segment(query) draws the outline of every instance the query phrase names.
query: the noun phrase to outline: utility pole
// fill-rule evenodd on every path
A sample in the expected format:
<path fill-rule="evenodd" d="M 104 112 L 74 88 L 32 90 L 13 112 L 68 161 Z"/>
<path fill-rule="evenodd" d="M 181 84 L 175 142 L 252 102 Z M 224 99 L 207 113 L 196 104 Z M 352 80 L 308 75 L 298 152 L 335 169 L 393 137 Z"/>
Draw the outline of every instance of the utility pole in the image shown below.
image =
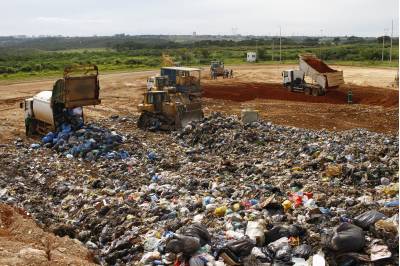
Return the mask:
<path fill-rule="evenodd" d="M 282 49 L 281 44 L 282 46 L 281 35 L 281 25 L 279 29 L 280 29 L 280 36 L 279 40 L 280 46 L 280 53 L 279 58 L 281 64 L 282 58 Z"/>
<path fill-rule="evenodd" d="M 384 29 L 384 33 L 382 39 L 382 51 L 381 60 L 383 63 L 384 59 L 384 51 L 385 39 L 386 29 Z"/>
<path fill-rule="evenodd" d="M 392 62 L 392 54 L 393 38 L 393 18 L 392 20 L 391 27 L 391 31 L 390 46 L 390 53 L 389 62 Z"/>
<path fill-rule="evenodd" d="M 322 59 L 322 41 L 323 31 L 324 30 L 320 29 L 320 59 Z"/>
<path fill-rule="evenodd" d="M 274 36 L 272 39 L 272 61 L 274 61 Z"/>

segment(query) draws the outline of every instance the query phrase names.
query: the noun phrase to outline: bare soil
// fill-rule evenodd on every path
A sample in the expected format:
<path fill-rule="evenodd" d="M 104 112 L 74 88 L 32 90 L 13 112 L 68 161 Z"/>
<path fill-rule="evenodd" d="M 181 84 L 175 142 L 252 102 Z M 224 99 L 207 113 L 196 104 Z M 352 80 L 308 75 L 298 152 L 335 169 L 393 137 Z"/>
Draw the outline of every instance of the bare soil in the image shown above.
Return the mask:
<path fill-rule="evenodd" d="M 58 237 L 53 234 L 44 231 L 36 225 L 34 221 L 23 211 L 0 203 L 0 265 L 91 265 L 96 265 L 92 260 L 92 255 L 82 244 L 67 237 Z"/>
<path fill-rule="evenodd" d="M 295 68 L 298 66 L 278 65 L 249 65 L 226 66 L 234 70 L 234 79 L 226 79 L 210 80 L 207 67 L 204 70 L 202 82 L 205 90 L 204 104 L 207 112 L 217 110 L 229 113 L 239 113 L 242 108 L 248 106 L 253 106 L 261 110 L 261 115 L 273 122 L 294 126 L 319 129 L 342 130 L 360 127 L 379 132 L 398 132 L 398 89 L 391 87 L 398 69 L 390 68 L 371 68 L 332 66 L 333 69 L 343 70 L 346 84 L 343 88 L 329 92 L 327 96 L 321 97 L 306 96 L 299 93 L 290 93 L 284 90 L 281 85 L 281 72 L 285 69 Z M 141 100 L 146 84 L 146 78 L 155 74 L 159 71 L 143 71 L 102 75 L 100 79 L 102 104 L 95 107 L 85 107 L 85 113 L 87 120 L 94 120 L 114 114 L 124 115 L 137 112 L 136 106 Z M 51 90 L 55 80 L 40 81 L 5 84 L 0 85 L 0 144 L 19 137 L 24 137 L 24 115 L 18 104 L 24 99 L 30 97 L 43 90 Z M 355 105 L 346 105 L 347 91 L 350 87 L 353 92 Z"/>

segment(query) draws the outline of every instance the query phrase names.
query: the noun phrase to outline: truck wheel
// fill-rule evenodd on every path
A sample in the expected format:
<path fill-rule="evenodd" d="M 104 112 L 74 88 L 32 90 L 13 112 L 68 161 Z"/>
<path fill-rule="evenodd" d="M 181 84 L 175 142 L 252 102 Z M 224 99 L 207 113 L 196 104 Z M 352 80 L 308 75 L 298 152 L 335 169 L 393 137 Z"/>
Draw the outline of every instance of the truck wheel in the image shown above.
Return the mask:
<path fill-rule="evenodd" d="M 319 94 L 319 89 L 315 88 L 313 88 L 312 91 L 312 96 L 318 96 Z"/>
<path fill-rule="evenodd" d="M 304 92 L 306 95 L 310 95 L 311 93 L 311 92 L 310 88 L 306 87 L 304 90 Z"/>

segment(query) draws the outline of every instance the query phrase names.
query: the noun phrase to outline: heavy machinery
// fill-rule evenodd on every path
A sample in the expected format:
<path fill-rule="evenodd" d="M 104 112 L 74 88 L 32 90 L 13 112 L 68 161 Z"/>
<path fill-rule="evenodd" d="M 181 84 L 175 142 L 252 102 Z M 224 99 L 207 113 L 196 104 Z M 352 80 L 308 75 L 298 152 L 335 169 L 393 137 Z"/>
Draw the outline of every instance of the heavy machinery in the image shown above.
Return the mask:
<path fill-rule="evenodd" d="M 224 63 L 222 61 L 214 60 L 215 61 L 211 61 L 210 70 L 210 76 L 213 77 L 224 76 L 225 72 Z"/>
<path fill-rule="evenodd" d="M 25 100 L 19 106 L 25 110 L 25 119 L 26 135 L 29 136 L 36 134 L 45 134 L 51 131 L 57 131 L 61 129 L 61 125 L 66 123 L 74 127 L 78 127 L 83 124 L 84 120 L 83 113 L 83 106 L 94 105 L 100 104 L 99 93 L 100 89 L 98 77 L 98 69 L 96 65 L 82 65 L 78 66 L 66 67 L 64 70 L 63 78 L 56 81 L 51 91 L 43 91 L 30 98 Z"/>
<path fill-rule="evenodd" d="M 286 70 L 282 72 L 283 81 L 283 85 L 290 91 L 304 92 L 304 93 L 309 95 L 318 96 L 325 95 L 328 89 L 336 88 L 344 84 L 343 71 L 334 70 L 327 65 L 321 60 L 312 54 L 304 54 L 299 56 L 299 70 Z M 311 84 L 306 82 L 305 79 L 306 76 L 310 77 L 314 83 Z"/>
<path fill-rule="evenodd" d="M 144 98 L 142 103 L 138 105 L 138 110 L 141 114 L 138 121 L 138 127 L 143 129 L 158 130 L 172 130 L 179 129 L 187 125 L 190 121 L 203 119 L 203 114 L 201 102 L 201 98 L 202 90 L 200 84 L 200 69 L 183 67 L 163 67 L 160 72 L 160 76 L 153 77 L 148 79 L 147 91 L 143 94 Z"/>

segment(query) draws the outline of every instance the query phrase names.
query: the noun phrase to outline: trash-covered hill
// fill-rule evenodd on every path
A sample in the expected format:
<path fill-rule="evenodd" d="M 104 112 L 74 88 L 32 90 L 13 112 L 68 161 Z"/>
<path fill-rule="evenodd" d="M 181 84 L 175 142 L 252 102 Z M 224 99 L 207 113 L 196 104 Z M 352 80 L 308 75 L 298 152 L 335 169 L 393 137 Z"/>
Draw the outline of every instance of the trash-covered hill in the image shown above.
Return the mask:
<path fill-rule="evenodd" d="M 53 145 L 35 145 L 22 139 L 0 148 L 0 201 L 22 207 L 31 214 L 39 224 L 61 236 L 67 235 L 79 240 L 96 253 L 100 263 L 107 265 L 127 264 L 170 265 L 186 260 L 193 265 L 223 265 L 272 263 L 283 263 L 325 260 L 331 264 L 335 262 L 370 261 L 398 263 L 398 136 L 373 133 L 361 129 L 341 132 L 314 131 L 275 125 L 265 121 L 243 125 L 238 118 L 214 114 L 201 121 L 192 123 L 181 131 L 169 134 L 146 132 L 137 129 L 135 117 L 115 117 L 97 122 L 96 131 L 111 135 L 118 143 L 102 153 L 95 141 L 105 139 L 99 136 L 92 141 L 90 128 L 85 132 L 71 132 L 66 141 L 72 138 L 77 143 L 87 150 L 73 154 L 59 150 Z M 100 156 L 85 156 L 93 153 Z"/>

